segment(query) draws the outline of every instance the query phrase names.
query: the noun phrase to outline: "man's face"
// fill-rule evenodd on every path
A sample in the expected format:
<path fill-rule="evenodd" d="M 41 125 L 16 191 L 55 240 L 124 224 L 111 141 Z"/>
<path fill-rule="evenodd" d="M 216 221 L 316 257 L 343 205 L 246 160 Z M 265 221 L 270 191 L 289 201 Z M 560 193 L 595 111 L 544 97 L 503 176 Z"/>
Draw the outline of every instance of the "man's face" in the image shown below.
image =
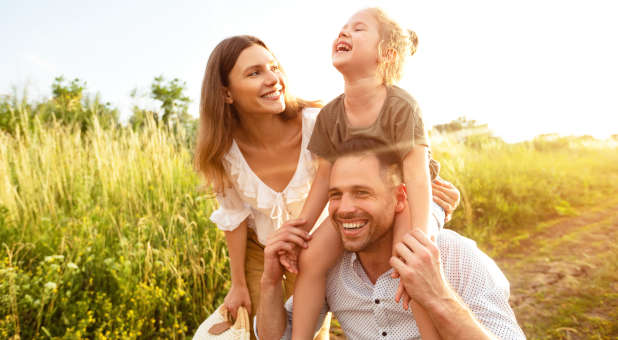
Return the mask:
<path fill-rule="evenodd" d="M 335 227 L 341 235 L 344 247 L 348 251 L 357 252 L 370 249 L 380 242 L 392 242 L 388 236 L 392 234 L 392 229 L 395 213 L 402 209 L 402 205 L 398 201 L 397 189 L 383 178 L 377 158 L 371 154 L 363 156 L 346 156 L 336 160 L 331 171 L 329 191 L 329 213 Z"/>

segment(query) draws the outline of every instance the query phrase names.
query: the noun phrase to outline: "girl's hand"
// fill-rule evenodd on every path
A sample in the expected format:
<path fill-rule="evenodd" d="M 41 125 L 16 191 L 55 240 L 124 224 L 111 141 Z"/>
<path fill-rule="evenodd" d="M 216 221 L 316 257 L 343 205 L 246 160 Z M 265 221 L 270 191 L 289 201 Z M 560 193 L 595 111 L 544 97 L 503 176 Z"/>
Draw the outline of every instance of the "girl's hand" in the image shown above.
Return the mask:
<path fill-rule="evenodd" d="M 458 189 L 449 182 L 446 181 L 439 178 L 436 178 L 432 183 L 432 193 L 434 202 L 435 202 L 444 209 L 445 213 L 445 224 L 451 220 L 453 212 L 455 211 L 460 202 L 460 193 Z"/>
<path fill-rule="evenodd" d="M 234 319 L 236 319 L 237 311 L 240 306 L 244 306 L 247 310 L 250 315 L 251 311 L 251 303 L 249 291 L 246 285 L 235 285 L 233 283 L 230 289 L 224 300 L 224 305 L 231 314 Z"/>

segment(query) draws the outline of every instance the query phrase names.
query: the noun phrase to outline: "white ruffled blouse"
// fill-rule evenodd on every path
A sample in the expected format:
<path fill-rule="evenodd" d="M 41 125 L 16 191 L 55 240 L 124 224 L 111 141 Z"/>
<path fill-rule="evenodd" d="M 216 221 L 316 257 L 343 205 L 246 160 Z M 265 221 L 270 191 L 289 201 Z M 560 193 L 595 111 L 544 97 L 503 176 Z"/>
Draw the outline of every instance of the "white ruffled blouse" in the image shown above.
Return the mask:
<path fill-rule="evenodd" d="M 235 230 L 247 217 L 249 227 L 255 230 L 260 243 L 265 244 L 268 237 L 286 221 L 299 215 L 307 197 L 317 170 L 317 165 L 313 155 L 307 148 L 319 109 L 315 108 L 307 108 L 302 111 L 302 138 L 300 155 L 295 173 L 286 187 L 283 191 L 277 192 L 265 184 L 261 180 L 251 169 L 235 141 L 231 145 L 230 149 L 224 158 L 224 166 L 234 186 L 226 188 L 222 194 L 217 194 L 219 208 L 213 212 L 210 218 L 220 230 L 227 231 Z"/>

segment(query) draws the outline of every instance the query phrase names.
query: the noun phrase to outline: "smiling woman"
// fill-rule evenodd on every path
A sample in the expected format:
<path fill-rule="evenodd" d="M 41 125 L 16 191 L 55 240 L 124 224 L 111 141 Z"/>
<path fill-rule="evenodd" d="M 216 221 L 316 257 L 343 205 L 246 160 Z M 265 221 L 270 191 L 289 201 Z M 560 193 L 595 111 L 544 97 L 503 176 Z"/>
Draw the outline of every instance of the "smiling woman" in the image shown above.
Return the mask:
<path fill-rule="evenodd" d="M 232 284 L 223 304 L 235 316 L 239 306 L 245 306 L 253 317 L 260 302 L 259 285 L 263 269 L 263 248 L 268 238 L 286 220 L 299 214 L 315 174 L 314 158 L 306 148 L 315 122 L 318 103 L 296 99 L 286 91 L 286 78 L 277 60 L 262 41 L 252 36 L 235 36 L 222 41 L 212 52 L 207 65 L 203 83 L 200 107 L 200 128 L 196 148 L 195 165 L 216 192 L 219 208 L 209 217 L 226 235 L 230 264 Z M 283 283 L 287 299 L 293 292 L 294 274 L 288 273 Z M 319 338 L 327 338 L 329 321 L 326 320 Z"/>

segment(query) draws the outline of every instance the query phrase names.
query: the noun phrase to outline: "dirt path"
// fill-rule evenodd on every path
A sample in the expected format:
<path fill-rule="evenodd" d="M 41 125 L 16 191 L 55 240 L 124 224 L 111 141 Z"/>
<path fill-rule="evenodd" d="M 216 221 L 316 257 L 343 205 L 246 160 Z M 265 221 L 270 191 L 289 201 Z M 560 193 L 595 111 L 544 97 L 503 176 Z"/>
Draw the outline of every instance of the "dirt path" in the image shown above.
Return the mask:
<path fill-rule="evenodd" d="M 529 339 L 618 339 L 618 200 L 614 199 L 599 207 L 581 212 L 579 215 L 555 220 L 541 224 L 525 239 L 503 251 L 495 259 L 511 283 L 511 303 L 520 324 Z M 345 339 L 338 327 L 334 326 L 331 330 L 331 339 Z"/>
<path fill-rule="evenodd" d="M 519 322 L 530 339 L 618 339 L 618 201 L 614 200 L 601 207 L 583 212 L 576 217 L 564 218 L 539 226 L 538 231 L 517 246 L 503 252 L 496 260 L 511 283 L 511 302 Z"/>

